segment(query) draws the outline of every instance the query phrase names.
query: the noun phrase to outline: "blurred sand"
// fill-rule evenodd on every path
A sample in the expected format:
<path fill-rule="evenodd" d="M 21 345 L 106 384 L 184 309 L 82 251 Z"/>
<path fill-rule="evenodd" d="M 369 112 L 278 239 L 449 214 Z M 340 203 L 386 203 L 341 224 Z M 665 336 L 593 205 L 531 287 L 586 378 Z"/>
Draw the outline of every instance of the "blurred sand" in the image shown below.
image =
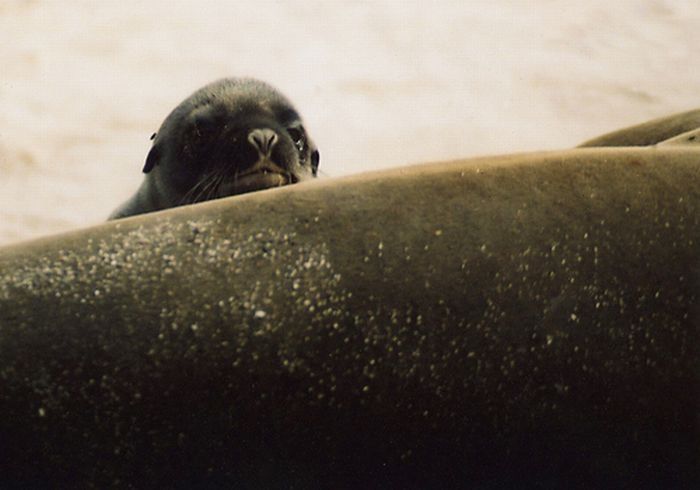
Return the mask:
<path fill-rule="evenodd" d="M 494 0 L 341 2 L 328 0 L 274 1 L 180 0 L 118 1 L 0 0 L 0 244 L 97 223 L 134 191 L 141 179 L 140 170 L 150 145 L 149 136 L 177 103 L 202 84 L 224 76 L 254 76 L 274 84 L 296 103 L 320 149 L 322 170 L 330 177 L 391 166 L 469 156 L 569 147 L 604 132 L 658 116 L 699 107 L 700 72 L 693 57 L 700 42 L 700 12 L 696 0 Z"/>

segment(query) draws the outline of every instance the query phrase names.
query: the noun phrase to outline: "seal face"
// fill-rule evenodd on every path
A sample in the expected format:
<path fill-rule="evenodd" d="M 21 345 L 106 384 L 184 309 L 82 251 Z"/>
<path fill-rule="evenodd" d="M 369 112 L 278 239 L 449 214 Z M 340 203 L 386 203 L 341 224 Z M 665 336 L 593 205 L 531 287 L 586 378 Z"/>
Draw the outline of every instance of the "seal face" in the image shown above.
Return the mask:
<path fill-rule="evenodd" d="M 110 220 L 177 206 L 300 182 L 316 176 L 319 163 L 319 152 L 304 128 L 300 115 L 286 98 L 272 87 L 258 80 L 228 78 L 214 82 L 199 89 L 181 103 L 169 114 L 153 137 L 153 145 L 146 159 L 143 171 L 146 175 L 137 193 L 113 213 Z"/>

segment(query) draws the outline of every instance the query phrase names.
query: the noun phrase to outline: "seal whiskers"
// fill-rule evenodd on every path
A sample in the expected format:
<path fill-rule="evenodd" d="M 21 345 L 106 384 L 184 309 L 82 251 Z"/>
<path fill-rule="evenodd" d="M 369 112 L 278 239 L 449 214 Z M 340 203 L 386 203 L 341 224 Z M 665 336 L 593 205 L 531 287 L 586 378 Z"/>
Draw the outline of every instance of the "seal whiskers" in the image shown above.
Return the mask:
<path fill-rule="evenodd" d="M 183 195 L 178 205 L 192 204 L 198 202 L 199 198 L 206 194 L 209 188 L 216 185 L 215 183 L 219 178 L 219 173 L 214 169 L 202 177 L 187 193 Z"/>

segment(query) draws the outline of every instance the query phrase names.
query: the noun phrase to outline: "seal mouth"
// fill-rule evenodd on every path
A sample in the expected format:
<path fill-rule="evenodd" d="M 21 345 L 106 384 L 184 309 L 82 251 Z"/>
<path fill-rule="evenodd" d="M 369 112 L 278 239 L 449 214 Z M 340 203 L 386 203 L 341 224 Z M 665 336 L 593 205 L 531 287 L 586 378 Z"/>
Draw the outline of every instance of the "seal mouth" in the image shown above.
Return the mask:
<path fill-rule="evenodd" d="M 285 173 L 271 171 L 266 169 L 254 172 L 250 172 L 236 176 L 234 180 L 227 185 L 223 185 L 221 190 L 226 195 L 237 194 L 286 185 L 294 182 L 292 176 Z"/>
<path fill-rule="evenodd" d="M 222 185 L 219 190 L 219 194 L 223 196 L 228 195 L 232 195 L 261 190 L 274 187 L 278 187 L 298 182 L 299 180 L 294 174 L 284 170 L 273 162 L 268 159 L 262 159 L 254 164 L 251 168 L 243 172 L 237 173 L 231 181 Z"/>
<path fill-rule="evenodd" d="M 265 175 L 270 173 L 284 175 L 289 174 L 284 169 L 269 159 L 267 158 L 261 158 L 250 168 L 242 172 L 238 172 L 235 178 L 240 179 L 246 177 L 250 175 L 261 174 Z"/>

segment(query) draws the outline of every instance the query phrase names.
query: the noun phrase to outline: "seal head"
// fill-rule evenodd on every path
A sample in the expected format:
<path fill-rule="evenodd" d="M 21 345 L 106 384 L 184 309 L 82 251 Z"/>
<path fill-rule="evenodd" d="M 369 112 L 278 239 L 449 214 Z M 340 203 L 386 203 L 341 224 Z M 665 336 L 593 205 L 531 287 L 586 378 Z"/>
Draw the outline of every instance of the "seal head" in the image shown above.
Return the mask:
<path fill-rule="evenodd" d="M 319 163 L 319 152 L 304 128 L 300 115 L 286 98 L 271 86 L 257 80 L 228 78 L 214 82 L 196 91 L 173 110 L 153 137 L 153 145 L 146 159 L 143 171 L 146 175 L 138 192 L 111 215 L 110 220 L 172 207 L 300 182 L 316 176 Z"/>

